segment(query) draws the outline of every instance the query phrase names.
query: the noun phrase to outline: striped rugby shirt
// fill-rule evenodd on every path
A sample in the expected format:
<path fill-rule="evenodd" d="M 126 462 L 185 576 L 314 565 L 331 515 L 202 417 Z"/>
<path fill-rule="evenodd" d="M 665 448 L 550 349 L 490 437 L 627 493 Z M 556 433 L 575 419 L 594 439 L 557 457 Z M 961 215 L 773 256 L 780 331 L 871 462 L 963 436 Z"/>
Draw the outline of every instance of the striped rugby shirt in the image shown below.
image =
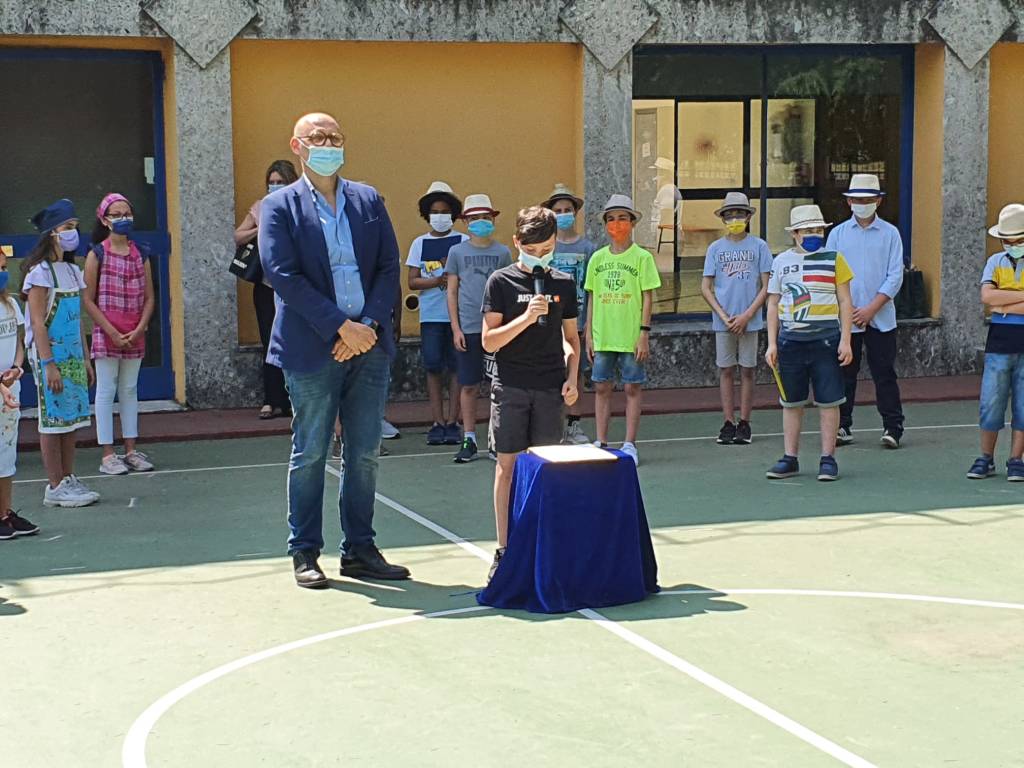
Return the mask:
<path fill-rule="evenodd" d="M 811 254 L 790 249 L 778 255 L 774 260 L 767 293 L 779 295 L 780 339 L 805 341 L 836 336 L 840 331 L 839 308 L 836 286 L 850 281 L 854 276 L 844 257 L 839 252 L 821 250 Z"/>

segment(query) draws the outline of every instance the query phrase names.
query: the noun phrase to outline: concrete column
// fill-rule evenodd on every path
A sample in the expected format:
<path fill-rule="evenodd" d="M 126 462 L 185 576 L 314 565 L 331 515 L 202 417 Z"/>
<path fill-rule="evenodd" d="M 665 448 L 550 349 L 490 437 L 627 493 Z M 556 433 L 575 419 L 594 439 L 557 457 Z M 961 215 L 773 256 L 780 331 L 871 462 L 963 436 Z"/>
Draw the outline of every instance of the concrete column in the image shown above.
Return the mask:
<path fill-rule="evenodd" d="M 226 47 L 202 70 L 182 48 L 176 45 L 174 56 L 174 80 L 176 101 L 178 177 L 168 181 L 179 186 L 181 240 L 172 244 L 172 257 L 181 262 L 185 357 L 185 393 L 188 404 L 203 408 L 255 403 L 256 368 L 251 355 L 238 354 L 236 279 L 226 271 L 233 251 L 234 203 L 230 65 L 230 51 Z"/>
<path fill-rule="evenodd" d="M 609 72 L 590 51 L 584 48 L 584 164 L 585 194 L 587 201 L 587 234 L 598 242 L 605 240 L 598 218 L 594 215 L 613 193 L 632 194 L 632 57 L 629 53 Z"/>
<path fill-rule="evenodd" d="M 941 295 L 941 313 L 945 320 L 943 327 L 943 367 L 957 374 L 977 370 L 976 350 L 983 342 L 985 333 L 982 312 L 978 299 L 980 273 L 986 254 L 989 100 L 989 59 L 988 54 L 971 70 L 951 51 L 947 49 L 944 67 L 943 164 L 942 170 Z"/>

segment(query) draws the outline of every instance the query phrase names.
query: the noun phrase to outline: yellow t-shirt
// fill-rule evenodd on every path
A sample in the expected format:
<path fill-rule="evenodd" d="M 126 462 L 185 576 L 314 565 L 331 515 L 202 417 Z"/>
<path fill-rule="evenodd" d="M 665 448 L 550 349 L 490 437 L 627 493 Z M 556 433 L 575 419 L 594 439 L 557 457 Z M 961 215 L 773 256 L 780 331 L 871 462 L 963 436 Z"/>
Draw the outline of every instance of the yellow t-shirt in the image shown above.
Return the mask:
<path fill-rule="evenodd" d="M 595 351 L 634 353 L 640 333 L 643 300 L 642 292 L 660 287 L 661 283 L 653 254 L 634 243 L 624 253 L 612 254 L 608 246 L 595 252 L 589 262 L 584 288 L 592 294 L 593 318 L 592 332 Z"/>

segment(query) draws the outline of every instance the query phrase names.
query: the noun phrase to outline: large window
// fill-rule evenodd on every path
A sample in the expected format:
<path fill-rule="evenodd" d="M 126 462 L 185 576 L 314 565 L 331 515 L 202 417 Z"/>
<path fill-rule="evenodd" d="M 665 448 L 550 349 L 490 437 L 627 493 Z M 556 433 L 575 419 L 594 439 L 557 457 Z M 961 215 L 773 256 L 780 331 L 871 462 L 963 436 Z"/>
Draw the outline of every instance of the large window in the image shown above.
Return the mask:
<path fill-rule="evenodd" d="M 721 222 L 713 215 L 727 191 L 744 190 L 757 208 L 750 230 L 765 239 L 776 254 L 792 242 L 785 230 L 792 207 L 812 202 L 819 203 L 828 221 L 839 223 L 850 215 L 842 196 L 852 173 L 877 173 L 888 195 L 879 214 L 899 227 L 909 247 L 913 50 L 899 47 L 842 48 L 814 46 L 755 49 L 643 46 L 634 53 L 633 152 L 634 200 L 646 218 L 637 231 L 637 241 L 655 253 L 663 283 L 654 308 L 660 316 L 708 312 L 699 290 L 704 253 L 711 242 L 721 235 Z"/>

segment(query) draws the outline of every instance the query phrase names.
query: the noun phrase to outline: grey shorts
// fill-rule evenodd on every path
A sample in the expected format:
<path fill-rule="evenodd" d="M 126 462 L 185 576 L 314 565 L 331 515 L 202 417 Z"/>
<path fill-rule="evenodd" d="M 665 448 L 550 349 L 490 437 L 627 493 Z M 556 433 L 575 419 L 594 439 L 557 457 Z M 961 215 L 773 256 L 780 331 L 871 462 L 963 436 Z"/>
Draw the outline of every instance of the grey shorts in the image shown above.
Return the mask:
<path fill-rule="evenodd" d="M 495 450 L 499 453 L 518 453 L 532 446 L 559 444 L 563 434 L 563 400 L 559 389 L 526 389 L 504 386 L 497 382 L 491 382 L 491 423 L 493 430 Z"/>
<path fill-rule="evenodd" d="M 728 332 L 716 332 L 716 365 L 720 368 L 731 368 L 738 365 L 744 368 L 756 368 L 757 364 L 758 342 L 759 331 L 749 331 L 739 335 Z"/>

